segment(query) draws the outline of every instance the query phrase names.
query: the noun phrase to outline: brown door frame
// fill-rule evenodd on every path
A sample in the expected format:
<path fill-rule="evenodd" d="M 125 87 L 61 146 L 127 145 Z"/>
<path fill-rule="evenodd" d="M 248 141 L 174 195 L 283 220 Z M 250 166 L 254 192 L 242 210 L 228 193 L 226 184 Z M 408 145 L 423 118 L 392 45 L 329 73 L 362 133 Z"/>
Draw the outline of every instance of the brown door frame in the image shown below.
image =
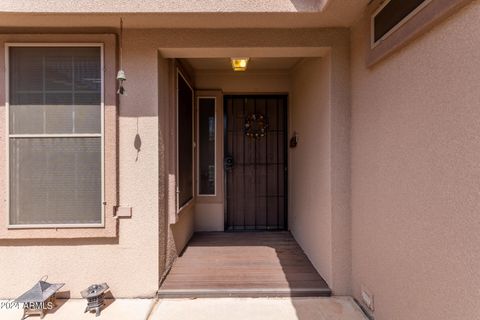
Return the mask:
<path fill-rule="evenodd" d="M 288 94 L 282 93 L 277 94 L 223 94 L 223 117 L 224 139 L 224 188 L 224 231 L 279 231 L 288 230 L 288 149 L 288 106 Z M 279 218 L 277 218 L 277 228 L 268 228 L 268 220 L 266 221 L 266 225 L 264 229 L 257 229 L 256 224 L 254 229 L 250 228 L 247 229 L 244 222 L 243 228 L 235 229 L 235 224 L 233 224 L 233 229 L 229 220 L 228 207 L 228 178 L 226 172 L 226 165 L 225 160 L 228 155 L 228 136 L 227 109 L 228 105 L 227 100 L 233 98 L 267 98 L 283 99 L 284 126 L 284 137 L 282 142 L 283 146 L 284 168 L 284 198 L 283 205 L 284 209 L 283 220 L 283 225 L 279 226 Z"/>

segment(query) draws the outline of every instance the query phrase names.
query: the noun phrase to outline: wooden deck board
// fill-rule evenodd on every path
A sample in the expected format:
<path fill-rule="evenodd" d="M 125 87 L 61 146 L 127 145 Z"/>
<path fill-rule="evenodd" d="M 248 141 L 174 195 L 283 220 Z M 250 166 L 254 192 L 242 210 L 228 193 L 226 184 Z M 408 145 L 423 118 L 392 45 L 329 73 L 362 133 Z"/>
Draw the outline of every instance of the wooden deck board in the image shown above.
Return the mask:
<path fill-rule="evenodd" d="M 167 277 L 159 289 L 159 297 L 207 297 L 240 296 L 256 297 L 265 296 L 329 296 L 331 292 L 323 278 L 320 276 L 289 232 L 246 232 L 238 233 L 213 232 L 209 233 L 197 233 L 193 236 L 184 252 L 175 262 Z"/>

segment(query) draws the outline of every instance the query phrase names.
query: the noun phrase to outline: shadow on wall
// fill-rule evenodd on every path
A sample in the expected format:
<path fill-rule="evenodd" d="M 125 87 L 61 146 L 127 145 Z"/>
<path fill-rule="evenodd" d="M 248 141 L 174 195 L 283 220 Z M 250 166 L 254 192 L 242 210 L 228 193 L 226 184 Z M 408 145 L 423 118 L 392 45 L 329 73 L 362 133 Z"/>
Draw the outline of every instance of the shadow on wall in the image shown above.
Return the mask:
<path fill-rule="evenodd" d="M 139 157 L 139 154 L 141 150 L 142 141 L 140 136 L 139 133 L 138 119 L 137 117 L 136 126 L 136 134 L 134 140 L 134 147 L 137 152 L 135 161 L 137 162 Z"/>

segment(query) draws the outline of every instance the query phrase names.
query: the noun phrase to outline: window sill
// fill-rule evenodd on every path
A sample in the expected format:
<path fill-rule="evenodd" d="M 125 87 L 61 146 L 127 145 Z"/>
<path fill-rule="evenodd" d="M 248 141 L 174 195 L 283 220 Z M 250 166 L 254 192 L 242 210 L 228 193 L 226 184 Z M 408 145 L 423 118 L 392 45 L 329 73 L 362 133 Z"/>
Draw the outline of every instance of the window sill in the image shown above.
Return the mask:
<path fill-rule="evenodd" d="M 118 236 L 117 231 L 118 220 L 113 216 L 106 219 L 105 226 L 98 226 L 94 227 L 90 226 L 76 226 L 72 227 L 60 226 L 53 227 L 37 226 L 30 226 L 26 227 L 18 226 L 11 226 L 0 228 L 0 239 L 51 239 L 60 238 L 64 239 L 81 238 L 115 238 Z"/>
<path fill-rule="evenodd" d="M 179 216 L 184 212 L 188 210 L 193 207 L 195 200 L 195 198 L 193 198 L 190 200 L 184 205 L 180 208 L 178 209 L 177 214 Z"/>
<path fill-rule="evenodd" d="M 12 229 L 64 229 L 87 228 L 102 228 L 105 226 L 102 222 L 97 224 L 19 224 L 9 225 L 8 224 L 7 229 L 11 230 Z"/>
<path fill-rule="evenodd" d="M 179 222 L 181 217 L 187 212 L 191 210 L 193 210 L 193 208 L 195 204 L 195 199 L 197 198 L 194 198 L 192 199 L 180 208 L 170 213 L 170 217 L 169 222 L 170 225 L 173 225 Z"/>

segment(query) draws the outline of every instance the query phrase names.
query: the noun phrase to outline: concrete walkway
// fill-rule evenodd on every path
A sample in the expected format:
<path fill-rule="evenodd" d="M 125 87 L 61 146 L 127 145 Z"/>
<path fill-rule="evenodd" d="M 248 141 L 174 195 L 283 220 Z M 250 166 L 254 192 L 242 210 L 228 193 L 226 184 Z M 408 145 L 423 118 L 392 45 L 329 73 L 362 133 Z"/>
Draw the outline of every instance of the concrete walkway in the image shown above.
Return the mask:
<path fill-rule="evenodd" d="M 59 307 L 46 315 L 44 320 L 80 320 L 87 319 L 92 320 L 96 319 L 101 320 L 175 320 L 219 320 L 223 319 L 234 320 L 308 320 L 368 320 L 350 297 L 332 297 L 330 298 L 217 298 L 187 299 L 164 299 L 156 301 L 148 299 L 120 299 L 109 301 L 107 306 L 102 312 L 100 317 L 96 318 L 94 313 L 83 314 L 86 302 L 81 299 L 62 300 Z M 0 308 L 0 320 L 20 320 L 23 311 L 19 309 L 8 309 Z M 33 316 L 26 319 L 40 319 Z"/>
<path fill-rule="evenodd" d="M 155 302 L 153 299 L 125 299 L 107 300 L 106 307 L 101 311 L 101 315 L 96 318 L 94 313 L 83 313 L 86 306 L 86 300 L 82 299 L 70 299 L 66 300 L 57 300 L 59 306 L 45 315 L 44 320 L 92 320 L 96 319 L 101 320 L 144 320 L 148 318 L 149 313 Z M 23 313 L 22 309 L 15 308 L 13 309 L 6 309 L 2 303 L 6 301 L 0 299 L 0 320 L 20 320 Z M 35 320 L 40 319 L 39 315 L 26 318 L 29 320 Z"/>
<path fill-rule="evenodd" d="M 196 320 L 229 319 L 227 320 L 263 320 L 368 320 L 351 298 L 345 297 L 332 297 L 330 298 L 216 298 L 208 298 L 191 300 L 181 299 L 168 299 L 160 300 L 155 307 L 149 320 L 179 320 L 183 319 Z"/>

